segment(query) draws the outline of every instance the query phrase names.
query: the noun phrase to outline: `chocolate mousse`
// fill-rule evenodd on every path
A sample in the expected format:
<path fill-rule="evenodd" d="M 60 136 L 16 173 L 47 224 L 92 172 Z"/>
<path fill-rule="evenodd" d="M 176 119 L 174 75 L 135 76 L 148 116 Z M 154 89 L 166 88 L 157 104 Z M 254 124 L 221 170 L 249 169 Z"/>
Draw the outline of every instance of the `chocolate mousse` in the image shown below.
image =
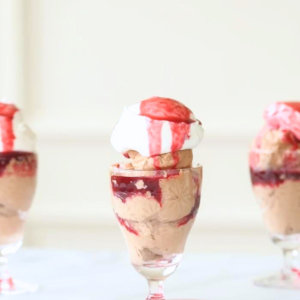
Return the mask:
<path fill-rule="evenodd" d="M 166 153 L 158 155 L 151 157 L 146 157 L 142 155 L 136 151 L 131 150 L 127 152 L 127 156 L 131 159 L 131 163 L 134 170 L 149 170 L 170 169 L 174 168 L 178 169 L 183 168 L 189 168 L 192 166 L 193 154 L 192 150 L 188 149 L 186 150 L 182 150 L 170 153 Z"/>

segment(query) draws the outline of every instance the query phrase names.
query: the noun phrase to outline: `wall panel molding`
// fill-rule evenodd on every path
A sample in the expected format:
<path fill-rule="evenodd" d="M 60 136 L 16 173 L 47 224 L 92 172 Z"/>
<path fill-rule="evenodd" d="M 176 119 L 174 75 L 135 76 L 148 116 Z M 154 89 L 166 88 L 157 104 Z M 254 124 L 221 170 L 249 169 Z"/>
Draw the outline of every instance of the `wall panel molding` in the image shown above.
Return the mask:
<path fill-rule="evenodd" d="M 45 145 L 49 143 L 58 145 L 65 142 L 77 144 L 78 143 L 82 143 L 88 147 L 92 144 L 109 144 L 111 132 L 92 132 L 88 130 L 84 130 L 80 132 L 68 131 L 69 130 L 59 132 L 55 130 L 48 129 L 47 131 L 37 131 L 38 137 L 39 142 Z M 201 143 L 200 147 L 208 144 L 214 146 L 224 146 L 228 145 L 232 146 L 237 145 L 249 145 L 255 134 L 248 133 L 243 135 L 238 134 L 234 134 L 228 135 L 220 133 L 205 133 L 203 141 Z M 38 129 L 37 123 L 32 127 Z"/>
<path fill-rule="evenodd" d="M 24 39 L 23 24 L 23 0 L 0 0 L 0 98 L 4 97 L 14 102 L 19 106 L 24 107 L 24 53 L 23 44 Z"/>

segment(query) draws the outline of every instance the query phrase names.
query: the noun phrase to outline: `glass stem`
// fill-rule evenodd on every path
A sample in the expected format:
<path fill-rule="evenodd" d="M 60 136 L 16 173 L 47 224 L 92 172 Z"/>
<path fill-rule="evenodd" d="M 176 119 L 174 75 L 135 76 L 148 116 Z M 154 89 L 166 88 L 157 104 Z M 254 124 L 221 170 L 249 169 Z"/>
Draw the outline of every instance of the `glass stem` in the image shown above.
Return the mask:
<path fill-rule="evenodd" d="M 160 280 L 148 280 L 149 288 L 149 295 L 146 300 L 165 300 L 164 295 L 164 281 Z"/>
<path fill-rule="evenodd" d="M 293 274 L 300 276 L 300 269 L 299 250 L 297 249 L 283 249 L 284 263 L 282 271 L 283 276 L 289 276 Z"/>

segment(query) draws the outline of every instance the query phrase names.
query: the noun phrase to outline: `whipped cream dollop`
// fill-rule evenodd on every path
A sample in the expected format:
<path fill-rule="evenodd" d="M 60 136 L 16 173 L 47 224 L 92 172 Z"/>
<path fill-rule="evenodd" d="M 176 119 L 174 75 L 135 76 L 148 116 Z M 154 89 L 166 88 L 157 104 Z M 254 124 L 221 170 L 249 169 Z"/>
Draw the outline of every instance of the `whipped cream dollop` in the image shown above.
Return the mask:
<path fill-rule="evenodd" d="M 24 123 L 23 118 L 21 112 L 15 105 L 11 103 L 6 100 L 2 99 L 0 102 L 0 152 L 22 151 L 27 152 L 34 152 L 35 150 L 36 139 L 35 135 L 28 126 Z"/>
<path fill-rule="evenodd" d="M 300 140 L 300 102 L 278 102 L 268 106 L 264 113 L 264 118 L 268 126 L 277 129 L 285 131 L 290 131 L 295 135 L 298 140 Z"/>
<path fill-rule="evenodd" d="M 191 110 L 178 101 L 169 98 L 154 97 L 124 108 L 124 110 L 119 121 L 113 131 L 111 138 L 111 143 L 115 150 L 121 153 L 125 153 L 130 150 L 134 150 L 138 152 L 143 156 L 149 157 L 166 153 L 195 148 L 201 141 L 203 137 L 203 130 L 201 122 L 197 120 Z"/>

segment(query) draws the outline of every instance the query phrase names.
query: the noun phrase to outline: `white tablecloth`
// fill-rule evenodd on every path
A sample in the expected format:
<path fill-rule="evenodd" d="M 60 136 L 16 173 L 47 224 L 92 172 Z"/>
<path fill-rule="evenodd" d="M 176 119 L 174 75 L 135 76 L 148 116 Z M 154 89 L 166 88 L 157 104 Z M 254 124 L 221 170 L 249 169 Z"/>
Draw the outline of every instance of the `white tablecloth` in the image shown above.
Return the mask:
<path fill-rule="evenodd" d="M 10 259 L 10 269 L 15 278 L 39 284 L 41 288 L 36 293 L 17 296 L 13 296 L 12 299 L 34 300 L 145 300 L 148 291 L 147 282 L 131 267 L 126 253 L 81 252 L 54 250 L 39 250 L 23 249 Z M 187 253 L 179 269 L 166 281 L 166 296 L 171 299 L 238 300 L 300 300 L 300 291 L 293 291 L 261 288 L 253 285 L 252 280 L 258 276 L 266 275 L 275 271 L 280 267 L 281 257 L 270 257 L 239 255 L 194 254 Z"/>

